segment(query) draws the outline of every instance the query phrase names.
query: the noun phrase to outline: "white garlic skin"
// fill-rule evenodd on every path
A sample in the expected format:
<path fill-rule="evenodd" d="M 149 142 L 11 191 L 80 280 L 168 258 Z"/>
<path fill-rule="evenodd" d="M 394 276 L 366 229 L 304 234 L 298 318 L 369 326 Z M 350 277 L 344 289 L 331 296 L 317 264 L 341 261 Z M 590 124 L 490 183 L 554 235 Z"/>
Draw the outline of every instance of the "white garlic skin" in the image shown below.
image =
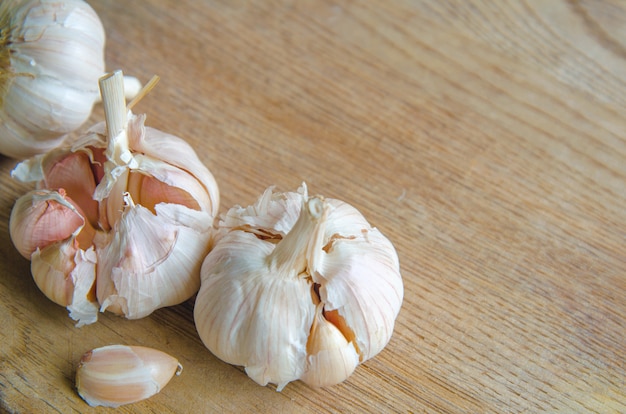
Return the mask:
<path fill-rule="evenodd" d="M 0 153 L 15 158 L 24 158 L 45 152 L 60 145 L 68 133 L 80 127 L 90 115 L 94 102 L 99 99 L 98 80 L 105 70 L 104 54 L 105 34 L 101 21 L 93 9 L 84 0 L 3 0 L 0 4 L 0 24 L 2 32 L 0 39 Z"/>
<path fill-rule="evenodd" d="M 371 227 L 355 208 L 339 200 L 309 197 L 305 185 L 297 192 L 275 193 L 269 188 L 252 207 L 233 207 L 221 218 L 219 238 L 203 264 L 201 288 L 196 298 L 194 316 L 197 330 L 205 346 L 219 358 L 231 364 L 244 366 L 247 374 L 260 385 L 275 383 L 279 392 L 288 382 L 300 379 L 315 387 L 337 384 L 350 376 L 356 366 L 379 353 L 390 340 L 403 297 L 403 287 L 397 254 L 391 243 L 376 229 Z"/>
<path fill-rule="evenodd" d="M 118 407 L 122 405 L 134 403 L 148 398 L 159 392 L 170 381 L 174 374 L 180 375 L 182 368 L 177 359 L 161 351 L 147 347 L 118 345 L 111 345 L 91 350 L 83 355 L 76 372 L 76 387 L 79 394 L 90 406 Z"/>

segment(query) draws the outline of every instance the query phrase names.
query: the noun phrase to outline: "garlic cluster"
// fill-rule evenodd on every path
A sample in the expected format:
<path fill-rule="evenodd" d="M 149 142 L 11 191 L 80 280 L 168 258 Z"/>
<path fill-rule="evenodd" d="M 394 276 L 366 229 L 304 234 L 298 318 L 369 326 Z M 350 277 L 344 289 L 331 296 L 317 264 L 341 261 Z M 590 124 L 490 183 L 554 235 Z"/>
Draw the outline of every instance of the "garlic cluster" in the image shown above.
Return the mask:
<path fill-rule="evenodd" d="M 24 158 L 47 151 L 60 145 L 67 134 L 81 126 L 89 117 L 94 103 L 98 98 L 98 80 L 105 72 L 104 54 L 105 34 L 101 21 L 93 9 L 83 0 L 3 0 L 0 4 L 0 153 L 16 158 Z"/>
<path fill-rule="evenodd" d="M 99 311 L 107 310 L 131 319 L 141 318 L 162 307 L 178 304 L 194 295 L 200 287 L 200 267 L 210 248 L 213 222 L 218 210 L 219 192 L 213 176 L 199 159 L 191 146 L 178 137 L 144 126 L 145 116 L 137 116 L 127 109 L 123 94 L 123 77 L 120 71 L 101 79 L 106 122 L 98 124 L 69 148 L 60 148 L 24 161 L 14 169 L 13 176 L 22 181 L 37 183 L 37 187 L 17 200 L 10 216 L 10 236 L 18 251 L 31 261 L 31 271 L 38 287 L 53 301 L 68 308 L 71 317 L 78 321 L 78 326 L 95 322 Z"/>
<path fill-rule="evenodd" d="M 345 380 L 359 364 L 379 353 L 389 341 L 403 298 L 403 286 L 397 254 L 389 240 L 369 224 L 355 208 L 339 200 L 308 196 L 304 184 L 297 192 L 275 193 L 269 188 L 252 207 L 233 207 L 222 217 L 218 239 L 202 265 L 202 284 L 196 299 L 194 315 L 197 330 L 206 347 L 221 359 L 231 364 L 244 366 L 247 374 L 259 384 L 276 383 L 279 391 L 289 382 L 299 379 L 312 386 L 329 386 Z"/>
<path fill-rule="evenodd" d="M 79 394 L 90 406 L 98 406 L 115 407 L 140 401 L 148 398 L 158 393 L 170 381 L 174 374 L 179 375 L 182 371 L 182 365 L 173 357 L 159 350 L 140 346 L 111 345 L 90 350 L 81 357 L 76 373 L 76 387 Z"/>

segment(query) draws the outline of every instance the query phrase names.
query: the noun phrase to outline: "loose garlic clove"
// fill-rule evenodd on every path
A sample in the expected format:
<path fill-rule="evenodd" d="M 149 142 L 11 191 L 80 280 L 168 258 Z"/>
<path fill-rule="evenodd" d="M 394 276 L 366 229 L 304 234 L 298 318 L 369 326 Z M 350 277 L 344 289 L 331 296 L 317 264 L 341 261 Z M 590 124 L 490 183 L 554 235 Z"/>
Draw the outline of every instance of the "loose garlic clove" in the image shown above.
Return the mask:
<path fill-rule="evenodd" d="M 170 381 L 174 374 L 179 375 L 182 371 L 182 365 L 173 357 L 161 351 L 145 347 L 137 346 L 112 345 L 91 350 L 83 355 L 76 372 L 76 387 L 79 394 L 90 406 L 118 407 L 122 405 L 133 403 L 149 398 L 159 392 Z"/>
<path fill-rule="evenodd" d="M 101 21 L 93 9 L 83 0 L 66 0 L 61 2 L 50 0 L 3 0 L 0 4 L 0 134 L 0 153 L 16 158 L 23 158 L 48 151 L 60 145 L 68 133 L 77 129 L 86 121 L 98 96 L 97 80 L 105 72 L 104 56 L 105 34 Z"/>
<path fill-rule="evenodd" d="M 197 330 L 205 346 L 219 358 L 229 363 L 244 366 L 247 374 L 259 384 L 275 383 L 279 391 L 290 381 L 301 379 L 314 386 L 325 386 L 337 383 L 348 377 L 356 366 L 379 353 L 390 340 L 403 297 L 403 287 L 397 255 L 393 246 L 377 229 L 371 227 L 356 209 L 338 200 L 309 197 L 304 185 L 298 192 L 275 193 L 269 188 L 252 207 L 232 207 L 221 219 L 219 233 L 213 249 L 203 262 L 201 287 L 196 299 L 194 315 Z"/>
<path fill-rule="evenodd" d="M 11 173 L 14 178 L 27 182 L 35 182 L 41 194 L 55 194 L 59 200 L 48 200 L 42 206 L 29 207 L 28 196 L 19 199 L 13 209 L 10 226 L 13 242 L 23 255 L 34 260 L 31 269 L 37 285 L 56 302 L 68 307 L 71 317 L 78 320 L 78 326 L 97 320 L 97 310 L 108 311 L 133 319 L 144 317 L 162 307 L 178 304 L 192 297 L 199 289 L 201 263 L 210 249 L 214 231 L 213 222 L 219 206 L 219 191 L 213 176 L 199 159 L 192 147 L 180 138 L 144 126 L 145 116 L 135 116 L 126 106 L 120 89 L 124 79 L 121 72 L 102 78 L 106 122 L 95 125 L 86 135 L 77 139 L 71 147 L 57 149 L 21 162 Z M 95 255 L 95 293 L 88 284 L 87 265 L 72 271 L 78 253 L 84 257 L 91 250 Z M 36 256 L 32 253 L 38 248 L 42 251 Z"/>

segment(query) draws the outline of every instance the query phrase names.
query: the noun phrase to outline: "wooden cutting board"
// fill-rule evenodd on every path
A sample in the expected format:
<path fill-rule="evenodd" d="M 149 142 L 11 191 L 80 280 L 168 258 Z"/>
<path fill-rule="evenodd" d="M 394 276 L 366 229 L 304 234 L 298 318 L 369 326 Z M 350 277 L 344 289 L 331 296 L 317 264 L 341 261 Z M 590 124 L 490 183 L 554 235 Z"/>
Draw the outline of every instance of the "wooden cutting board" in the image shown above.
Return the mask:
<path fill-rule="evenodd" d="M 620 0 L 386 1 L 280 1 L 264 2 L 168 0 L 123 1 L 91 0 L 107 31 L 107 69 L 121 69 L 145 82 L 156 73 L 162 81 L 134 110 L 148 114 L 147 124 L 187 139 L 216 177 L 222 196 L 221 212 L 236 204 L 249 205 L 271 184 L 283 191 L 294 190 L 305 180 L 311 192 L 348 201 L 395 243 L 400 258 L 406 293 L 393 338 L 383 352 L 361 366 L 343 385 L 316 390 L 296 381 L 280 392 L 256 384 L 239 369 L 219 361 L 201 344 L 193 323 L 193 300 L 132 322 L 104 313 L 96 324 L 76 329 L 64 309 L 47 300 L 34 285 L 27 261 L 18 255 L 8 236 L 8 219 L 14 201 L 31 187 L 13 181 L 9 174 L 17 161 L 0 157 L 0 412 L 105 412 L 88 407 L 74 391 L 75 368 L 82 354 L 92 348 L 115 343 L 136 344 L 162 349 L 179 358 L 185 370 L 154 398 L 117 410 L 130 413 L 271 412 L 514 412 L 626 412 L 626 253 L 626 3 Z M 87 126 L 103 119 L 102 107 L 97 105 Z"/>

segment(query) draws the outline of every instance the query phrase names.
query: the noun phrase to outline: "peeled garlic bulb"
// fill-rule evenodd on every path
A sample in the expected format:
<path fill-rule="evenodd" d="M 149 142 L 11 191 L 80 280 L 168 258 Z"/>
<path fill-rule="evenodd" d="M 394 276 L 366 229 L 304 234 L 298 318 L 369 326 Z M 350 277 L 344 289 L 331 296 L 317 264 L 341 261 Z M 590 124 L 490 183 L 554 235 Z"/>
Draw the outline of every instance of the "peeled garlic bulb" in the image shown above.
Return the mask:
<path fill-rule="evenodd" d="M 79 394 L 90 406 L 98 406 L 115 407 L 140 401 L 149 398 L 157 393 L 170 381 L 174 374 L 180 375 L 182 367 L 175 358 L 161 351 L 150 348 L 137 346 L 112 345 L 91 350 L 83 355 L 76 372 L 76 387 Z"/>
<path fill-rule="evenodd" d="M 83 0 L 3 0 L 0 4 L 0 153 L 16 158 L 23 158 L 45 152 L 60 145 L 67 134 L 81 126 L 89 117 L 94 103 L 99 97 L 97 80 L 104 74 L 104 56 L 105 33 L 101 22 L 94 10 Z"/>
<path fill-rule="evenodd" d="M 339 200 L 308 196 L 305 185 L 296 192 L 275 193 L 269 188 L 252 207 L 232 207 L 221 220 L 218 239 L 202 265 L 202 284 L 196 299 L 194 318 L 199 335 L 209 350 L 228 363 L 244 366 L 247 374 L 260 385 L 275 383 L 279 392 L 288 382 L 300 379 L 313 386 L 326 386 L 338 383 L 350 376 L 356 366 L 379 353 L 390 340 L 403 297 L 403 287 L 397 254 L 389 240 L 369 224 L 355 208 Z"/>
<path fill-rule="evenodd" d="M 218 209 L 219 193 L 215 180 L 190 146 L 180 138 L 144 126 L 145 116 L 136 116 L 125 108 L 121 71 L 103 79 L 105 90 L 105 108 L 109 110 L 106 123 L 98 124 L 70 148 L 60 148 L 24 161 L 11 174 L 21 181 L 36 182 L 38 188 L 19 198 L 14 205 L 10 220 L 10 236 L 18 251 L 31 261 L 31 271 L 38 287 L 52 300 L 66 307 L 79 326 L 97 321 L 97 312 L 107 310 L 130 319 L 141 318 L 162 307 L 178 304 L 190 298 L 199 289 L 201 264 L 210 249 L 213 232 L 213 221 Z"/>

